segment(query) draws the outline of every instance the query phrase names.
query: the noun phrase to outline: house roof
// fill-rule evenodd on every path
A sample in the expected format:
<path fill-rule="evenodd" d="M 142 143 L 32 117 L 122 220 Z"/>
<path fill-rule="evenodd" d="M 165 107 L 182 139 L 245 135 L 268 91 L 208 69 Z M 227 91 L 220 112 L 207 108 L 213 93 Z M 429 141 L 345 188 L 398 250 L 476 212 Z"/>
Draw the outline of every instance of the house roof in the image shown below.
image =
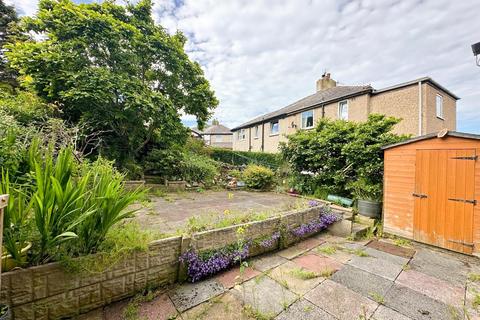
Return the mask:
<path fill-rule="evenodd" d="M 405 82 L 392 86 L 376 90 L 373 90 L 373 94 L 375 94 L 393 90 L 412 85 L 417 84 L 419 83 L 417 82 L 427 82 L 436 87 L 442 91 L 446 93 L 456 100 L 459 100 L 460 98 L 431 78 L 429 77 L 424 77 L 416 79 L 406 82 Z"/>
<path fill-rule="evenodd" d="M 209 126 L 202 131 L 195 127 L 196 128 L 191 128 L 191 130 L 201 135 L 213 135 L 211 134 L 218 135 L 229 135 L 233 134 L 231 130 L 227 127 L 223 125 L 219 124 L 217 125 L 213 125 Z"/>
<path fill-rule="evenodd" d="M 361 86 L 338 86 L 317 92 L 275 111 L 259 116 L 232 129 L 234 131 L 259 123 L 267 121 L 287 115 L 294 114 L 307 109 L 359 95 L 367 93 L 376 94 L 398 89 L 412 85 L 418 84 L 418 82 L 427 82 L 441 90 L 455 99 L 457 100 L 461 99 L 429 77 L 423 77 L 411 81 L 405 82 L 392 86 L 377 90 L 369 85 Z"/>
<path fill-rule="evenodd" d="M 317 92 L 280 109 L 255 118 L 232 129 L 234 131 L 263 121 L 280 117 L 286 115 L 297 113 L 305 109 L 324 104 L 333 102 L 350 97 L 362 94 L 367 92 L 371 92 L 373 88 L 369 86 L 337 86 Z"/>
<path fill-rule="evenodd" d="M 383 151 L 384 150 L 404 145 L 420 141 L 439 137 L 439 133 L 432 133 L 428 134 L 412 138 L 398 143 L 392 144 L 382 147 Z M 443 136 L 442 137 L 448 136 L 462 138 L 480 140 L 480 135 L 476 134 L 467 133 L 452 131 L 447 131 L 447 133 Z"/>

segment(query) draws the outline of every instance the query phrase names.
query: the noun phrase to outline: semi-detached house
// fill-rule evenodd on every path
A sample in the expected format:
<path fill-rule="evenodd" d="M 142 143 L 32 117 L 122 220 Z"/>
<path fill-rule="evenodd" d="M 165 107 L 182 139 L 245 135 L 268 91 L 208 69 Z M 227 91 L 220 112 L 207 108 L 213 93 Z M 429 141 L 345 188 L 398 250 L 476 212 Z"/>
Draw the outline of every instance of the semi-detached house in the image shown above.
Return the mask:
<path fill-rule="evenodd" d="M 456 130 L 456 102 L 459 98 L 448 90 L 429 77 L 422 78 L 381 89 L 375 89 L 369 85 L 363 86 L 350 86 L 338 85 L 327 72 L 316 82 L 317 92 L 276 111 L 260 116 L 232 129 L 234 134 L 233 141 L 233 150 L 274 152 L 278 151 L 279 142 L 287 140 L 286 136 L 300 130 L 313 129 L 317 121 L 322 118 L 337 119 L 342 119 L 350 121 L 366 121 L 369 114 L 376 113 L 403 119 L 394 128 L 395 133 L 417 136 L 439 131 L 445 128 L 449 130 Z"/>

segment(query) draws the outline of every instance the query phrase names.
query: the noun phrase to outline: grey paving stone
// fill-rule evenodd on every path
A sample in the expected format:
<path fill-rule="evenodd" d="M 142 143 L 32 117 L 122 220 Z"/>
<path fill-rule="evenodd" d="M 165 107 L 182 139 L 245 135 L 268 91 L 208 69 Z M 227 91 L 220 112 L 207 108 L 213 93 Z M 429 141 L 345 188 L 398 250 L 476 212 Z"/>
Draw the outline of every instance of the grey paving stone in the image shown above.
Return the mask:
<path fill-rule="evenodd" d="M 371 318 L 371 320 L 410 320 L 412 319 L 396 311 L 384 306 L 380 306 L 375 312 Z"/>
<path fill-rule="evenodd" d="M 242 300 L 245 306 L 249 306 L 254 310 L 260 312 L 260 313 L 269 317 L 273 317 L 277 315 L 294 302 L 298 297 L 293 293 L 279 284 L 279 283 L 267 276 L 259 276 L 234 287 L 230 292 L 235 295 L 238 299 Z"/>
<path fill-rule="evenodd" d="M 377 303 L 349 289 L 338 283 L 327 279 L 311 291 L 306 294 L 304 298 L 340 320 L 347 320 L 358 319 L 361 317 L 368 319 L 376 309 L 378 305 Z"/>
<path fill-rule="evenodd" d="M 279 256 L 275 254 L 270 254 L 255 258 L 249 263 L 257 270 L 263 272 L 274 268 L 288 261 L 287 259 Z"/>
<path fill-rule="evenodd" d="M 402 265 L 402 266 L 408 263 L 410 259 L 402 257 L 385 252 L 375 249 L 369 247 L 365 247 L 365 252 L 370 256 L 383 259 L 396 264 Z"/>
<path fill-rule="evenodd" d="M 399 285 L 395 284 L 388 292 L 385 298 L 385 306 L 393 309 L 415 320 L 440 320 L 463 319 L 461 315 L 460 311 L 439 301 L 435 300 L 415 291 Z M 454 318 L 456 314 L 458 317 Z"/>
<path fill-rule="evenodd" d="M 417 252 L 410 263 L 412 269 L 418 271 L 419 271 L 437 278 L 448 281 L 454 284 L 464 285 L 468 276 L 469 270 L 468 266 L 454 254 L 448 254 L 441 252 L 423 248 L 417 250 Z"/>
<path fill-rule="evenodd" d="M 175 288 L 171 290 L 168 294 L 177 309 L 182 312 L 203 302 L 224 292 L 223 286 L 217 282 L 211 279 L 199 282 L 184 284 Z"/>
<path fill-rule="evenodd" d="M 279 320 L 313 320 L 311 319 L 320 320 L 336 320 L 333 316 L 324 311 L 310 302 L 303 299 L 297 301 L 286 310 L 279 315 L 274 319 Z"/>
<path fill-rule="evenodd" d="M 345 286 L 350 289 L 374 300 L 384 297 L 393 284 L 393 282 L 384 278 L 349 265 L 347 265 L 339 271 L 334 274 L 330 279 Z"/>
<path fill-rule="evenodd" d="M 363 270 L 385 278 L 389 280 L 394 281 L 403 269 L 402 268 L 403 265 L 391 262 L 382 258 L 378 258 L 373 256 L 362 257 L 356 256 L 350 260 L 347 264 L 358 268 Z"/>

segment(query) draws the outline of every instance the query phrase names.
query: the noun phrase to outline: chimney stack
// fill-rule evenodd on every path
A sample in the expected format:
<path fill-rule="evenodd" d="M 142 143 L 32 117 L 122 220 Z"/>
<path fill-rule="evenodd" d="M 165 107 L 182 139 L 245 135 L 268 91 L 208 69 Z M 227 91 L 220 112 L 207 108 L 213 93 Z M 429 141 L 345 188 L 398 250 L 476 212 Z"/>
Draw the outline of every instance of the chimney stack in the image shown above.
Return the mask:
<path fill-rule="evenodd" d="M 316 88 L 317 92 L 337 86 L 336 85 L 336 81 L 330 78 L 330 73 L 324 73 L 321 79 L 317 80 L 316 84 Z"/>

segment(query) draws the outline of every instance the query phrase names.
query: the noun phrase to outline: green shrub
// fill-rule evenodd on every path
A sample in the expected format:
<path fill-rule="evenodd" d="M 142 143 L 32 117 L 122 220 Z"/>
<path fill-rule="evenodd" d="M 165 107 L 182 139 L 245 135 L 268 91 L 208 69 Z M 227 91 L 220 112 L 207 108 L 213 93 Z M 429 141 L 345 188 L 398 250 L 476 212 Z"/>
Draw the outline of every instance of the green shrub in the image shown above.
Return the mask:
<path fill-rule="evenodd" d="M 409 136 L 400 136 L 391 132 L 400 119 L 375 114 L 371 114 L 366 122 L 358 123 L 340 120 L 322 119 L 314 130 L 300 131 L 288 136 L 288 143 L 281 143 L 280 148 L 283 156 L 297 176 L 298 181 L 301 189 L 308 189 L 308 193 L 312 194 L 316 191 L 322 196 L 327 192 L 350 197 L 354 188 L 359 186 L 352 185 L 351 182 L 362 178 L 366 184 L 376 190 L 381 190 L 383 175 L 383 146 L 401 141 Z M 309 175 L 301 175 L 300 172 L 309 172 Z M 317 191 L 318 187 L 322 191 Z"/>
<path fill-rule="evenodd" d="M 181 169 L 181 174 L 186 181 L 191 182 L 202 182 L 208 185 L 212 184 L 214 179 L 219 173 L 218 167 L 218 163 L 207 156 L 191 153 L 183 158 Z"/>
<path fill-rule="evenodd" d="M 244 165 L 255 164 L 262 165 L 268 167 L 272 169 L 276 169 L 282 164 L 282 160 L 281 155 L 272 153 L 256 152 L 239 151 L 235 151 L 227 149 L 219 148 L 211 148 L 211 157 L 215 160 L 225 163 L 236 165 Z"/>
<path fill-rule="evenodd" d="M 266 167 L 261 166 L 257 165 L 250 165 L 243 171 L 243 178 L 247 187 L 258 190 L 266 190 L 272 187 L 274 179 L 274 174 L 272 170 Z"/>

